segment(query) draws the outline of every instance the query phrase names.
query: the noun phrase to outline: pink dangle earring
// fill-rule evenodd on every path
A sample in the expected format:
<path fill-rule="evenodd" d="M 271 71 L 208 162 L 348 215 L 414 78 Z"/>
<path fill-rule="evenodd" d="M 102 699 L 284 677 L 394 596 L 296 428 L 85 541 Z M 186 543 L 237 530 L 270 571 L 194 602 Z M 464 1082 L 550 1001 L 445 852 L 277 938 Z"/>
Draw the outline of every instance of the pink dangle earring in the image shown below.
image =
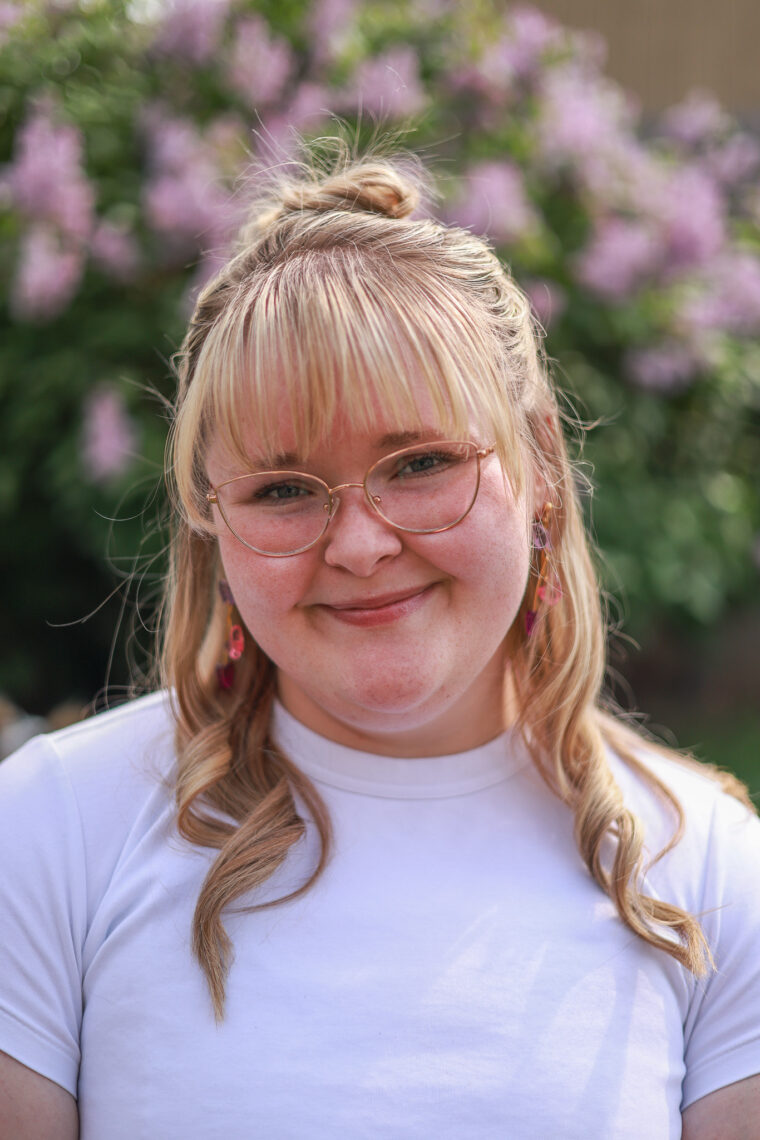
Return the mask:
<path fill-rule="evenodd" d="M 528 638 L 533 634 L 540 603 L 552 606 L 560 600 L 562 595 L 561 588 L 550 565 L 549 552 L 552 546 L 549 529 L 553 504 L 546 502 L 538 519 L 534 519 L 532 525 L 532 543 L 536 560 L 536 577 L 530 602 L 525 614 L 525 627 Z"/>
<path fill-rule="evenodd" d="M 218 686 L 221 690 L 228 691 L 233 687 L 235 671 L 235 664 L 242 656 L 245 644 L 242 626 L 234 620 L 234 599 L 229 586 L 226 580 L 220 579 L 218 586 L 220 598 L 226 606 L 226 631 L 223 649 L 223 659 L 216 667 L 216 671 Z"/>

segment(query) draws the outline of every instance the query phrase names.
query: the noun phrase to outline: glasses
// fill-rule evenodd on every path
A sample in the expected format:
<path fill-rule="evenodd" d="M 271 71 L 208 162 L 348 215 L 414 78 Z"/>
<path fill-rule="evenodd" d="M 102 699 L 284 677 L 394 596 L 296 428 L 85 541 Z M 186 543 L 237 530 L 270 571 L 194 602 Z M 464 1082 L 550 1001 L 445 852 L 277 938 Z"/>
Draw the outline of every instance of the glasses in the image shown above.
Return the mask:
<path fill-rule="evenodd" d="M 368 468 L 362 483 L 345 483 L 331 488 L 319 477 L 295 471 L 279 470 L 262 471 L 239 476 L 213 487 L 207 496 L 208 503 L 217 505 L 228 528 L 243 545 L 264 556 L 279 557 L 301 553 L 315 545 L 323 536 L 341 501 L 339 492 L 352 487 L 363 488 L 366 503 L 382 519 L 397 530 L 419 534 L 439 533 L 455 526 L 470 512 L 479 490 L 481 461 L 495 451 L 493 446 L 482 448 L 471 442 L 436 441 L 399 450 L 385 456 Z"/>

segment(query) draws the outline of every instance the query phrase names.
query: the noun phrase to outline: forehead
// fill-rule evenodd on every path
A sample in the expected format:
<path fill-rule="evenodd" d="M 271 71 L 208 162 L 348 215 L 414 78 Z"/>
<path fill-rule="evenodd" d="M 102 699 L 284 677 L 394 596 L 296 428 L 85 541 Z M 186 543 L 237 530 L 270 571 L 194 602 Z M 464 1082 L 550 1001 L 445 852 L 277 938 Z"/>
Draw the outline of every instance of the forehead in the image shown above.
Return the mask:
<path fill-rule="evenodd" d="M 498 444 L 504 464 L 516 471 L 521 466 L 518 422 L 508 398 L 502 349 L 469 303 L 451 289 L 431 289 L 430 282 L 396 274 L 392 282 L 373 278 L 372 271 L 349 278 L 338 270 L 309 283 L 294 277 L 291 264 L 286 274 L 270 275 L 248 298 L 228 308 L 206 338 L 192 383 L 189 414 L 183 418 L 185 431 L 194 435 L 196 463 L 202 470 L 210 446 L 232 458 L 238 467 L 286 452 L 305 456 L 342 435 L 429 430 L 454 439 L 475 438 Z"/>
<path fill-rule="evenodd" d="M 214 430 L 211 451 L 226 464 L 261 467 L 297 465 L 316 455 L 324 457 L 334 451 L 383 454 L 434 438 L 469 438 L 481 432 L 471 418 L 464 422 L 450 411 L 439 408 L 424 382 L 418 377 L 406 380 L 404 398 L 400 407 L 390 408 L 385 394 L 371 388 L 366 394 L 366 406 L 358 410 L 338 407 L 330 419 L 325 418 L 319 429 L 295 415 L 285 381 L 272 385 L 272 404 L 266 430 L 262 430 L 260 410 L 252 405 L 241 409 L 238 419 L 239 438 L 234 441 L 228 431 Z"/>

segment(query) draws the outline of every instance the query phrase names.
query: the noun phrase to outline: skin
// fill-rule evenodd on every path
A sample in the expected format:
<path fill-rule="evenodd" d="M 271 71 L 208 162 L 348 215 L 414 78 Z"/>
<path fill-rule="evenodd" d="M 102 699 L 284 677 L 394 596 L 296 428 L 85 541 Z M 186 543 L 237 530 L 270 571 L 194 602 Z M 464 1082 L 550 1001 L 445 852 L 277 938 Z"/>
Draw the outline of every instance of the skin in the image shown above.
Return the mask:
<path fill-rule="evenodd" d="M 79 1133 L 79 1121 L 76 1101 L 66 1090 L 5 1054 L 0 1052 L 0 1140 L 77 1140 Z"/>
<path fill-rule="evenodd" d="M 342 490 L 340 506 L 321 541 L 307 552 L 284 558 L 270 558 L 246 549 L 229 531 L 217 511 L 215 519 L 222 563 L 239 611 L 251 635 L 276 664 L 280 700 L 297 719 L 332 740 L 364 750 L 399 756 L 443 754 L 472 748 L 496 736 L 505 726 L 505 636 L 520 607 L 529 572 L 529 521 L 532 505 L 524 496 L 516 500 L 504 478 L 498 459 L 492 455 L 482 462 L 480 490 L 471 512 L 456 527 L 438 534 L 417 535 L 395 530 L 369 507 L 360 488 Z M 398 429 L 379 420 L 376 430 L 361 435 L 344 423 L 310 455 L 300 460 L 297 468 L 320 477 L 330 485 L 361 481 L 370 464 L 401 445 L 389 434 Z M 374 600 L 392 593 L 427 590 L 423 600 L 393 621 L 355 626 L 337 618 L 333 607 Z M 244 472 L 215 445 L 206 459 L 212 485 Z M 252 457 L 260 451 L 254 432 L 247 441 Z M 420 433 L 423 441 L 442 437 L 433 428 Z M 491 442 L 478 438 L 473 428 L 472 440 L 481 445 Z"/>
<path fill-rule="evenodd" d="M 683 1113 L 683 1123 L 682 1140 L 760 1140 L 760 1074 L 722 1088 L 694 1102 Z"/>

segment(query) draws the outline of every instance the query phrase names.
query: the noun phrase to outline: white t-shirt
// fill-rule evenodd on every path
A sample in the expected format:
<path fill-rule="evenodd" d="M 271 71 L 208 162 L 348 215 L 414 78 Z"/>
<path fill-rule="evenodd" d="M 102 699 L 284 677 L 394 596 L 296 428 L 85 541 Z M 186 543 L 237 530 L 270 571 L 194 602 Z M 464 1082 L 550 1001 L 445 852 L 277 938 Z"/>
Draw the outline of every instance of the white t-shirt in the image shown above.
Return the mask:
<path fill-rule="evenodd" d="M 445 1140 L 601 1137 L 663 1140 L 680 1136 L 681 1105 L 760 1070 L 760 822 L 701 775 L 654 755 L 649 759 L 687 808 L 687 836 L 650 872 L 649 889 L 703 917 L 718 969 L 704 984 L 629 932 L 583 865 L 572 838 L 572 815 L 547 789 L 509 733 L 469 753 L 426 759 L 398 759 L 354 752 L 314 735 L 278 707 L 274 730 L 283 748 L 317 782 L 335 825 L 335 852 L 324 874 L 303 897 L 257 913 L 226 916 L 236 955 L 229 977 L 226 1020 L 216 1025 L 204 977 L 190 950 L 191 915 L 214 852 L 192 848 L 175 833 L 171 787 L 173 725 L 164 696 L 156 694 L 51 736 L 38 738 L 0 766 L 0 1048 L 79 1096 L 82 1140 L 204 1140 L 208 1138 Z M 633 773 L 612 758 L 629 803 L 644 818 L 653 850 L 669 836 L 670 822 Z M 315 854 L 309 833 L 257 898 L 282 896 L 303 881 Z"/>

